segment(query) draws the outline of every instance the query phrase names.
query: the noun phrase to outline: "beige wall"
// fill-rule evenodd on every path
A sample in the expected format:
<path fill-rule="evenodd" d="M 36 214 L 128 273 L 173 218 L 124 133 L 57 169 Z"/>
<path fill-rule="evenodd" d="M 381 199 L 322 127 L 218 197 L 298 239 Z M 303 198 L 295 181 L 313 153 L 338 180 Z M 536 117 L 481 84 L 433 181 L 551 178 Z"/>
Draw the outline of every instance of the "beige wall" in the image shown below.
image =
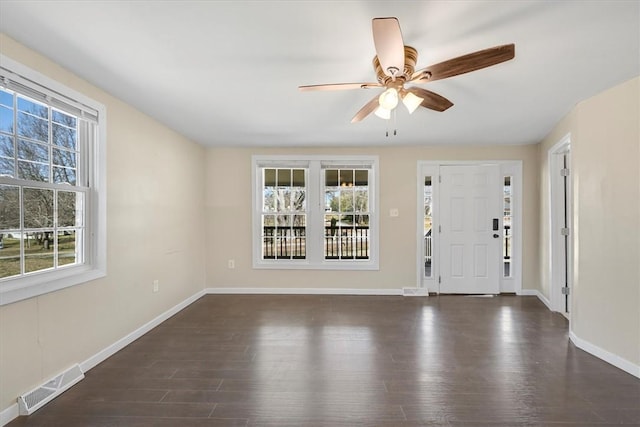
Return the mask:
<path fill-rule="evenodd" d="M 394 289 L 416 286 L 416 264 L 417 160 L 522 160 L 524 180 L 523 202 L 524 242 L 523 289 L 538 289 L 539 278 L 538 253 L 538 149 L 537 145 L 524 146 L 466 147 L 435 146 L 425 147 L 372 147 L 353 149 L 346 148 L 286 149 L 213 148 L 207 150 L 207 240 L 210 244 L 207 251 L 207 287 L 301 288 Z M 251 159 L 252 154 L 355 154 L 379 156 L 380 208 L 380 271 L 325 271 L 287 270 L 252 270 Z M 392 219 L 388 214 L 391 208 L 399 208 L 400 216 Z M 235 259 L 235 270 L 227 269 L 228 259 Z"/>
<path fill-rule="evenodd" d="M 571 329 L 581 339 L 638 366 L 640 362 L 640 272 L 638 268 L 640 257 L 640 99 L 639 78 L 635 78 L 578 104 L 566 118 L 562 120 L 540 146 L 541 180 L 541 274 L 543 278 L 543 292 L 549 297 L 549 284 L 546 278 L 548 267 L 545 261 L 548 257 L 548 221 L 546 216 L 548 192 L 547 150 L 567 133 L 571 133 L 572 155 L 572 180 L 574 188 L 574 282 L 572 298 Z"/>
<path fill-rule="evenodd" d="M 73 364 L 84 361 L 177 304 L 194 295 L 204 287 L 204 194 L 205 172 L 204 149 L 120 101 L 114 98 L 4 35 L 0 35 L 0 52 L 104 104 L 107 109 L 107 192 L 108 274 L 106 278 L 12 304 L 0 307 L 0 412 L 16 402 L 16 397 Z M 152 294 L 152 282 L 156 278 L 160 283 L 160 291 Z"/>

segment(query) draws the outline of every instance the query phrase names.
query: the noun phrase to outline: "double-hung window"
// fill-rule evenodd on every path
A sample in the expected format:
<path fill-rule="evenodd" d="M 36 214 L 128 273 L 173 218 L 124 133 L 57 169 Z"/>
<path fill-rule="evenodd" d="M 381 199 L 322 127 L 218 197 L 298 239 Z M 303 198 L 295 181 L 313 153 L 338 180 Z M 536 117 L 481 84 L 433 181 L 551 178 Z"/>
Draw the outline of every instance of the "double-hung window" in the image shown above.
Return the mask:
<path fill-rule="evenodd" d="M 255 268 L 368 269 L 378 269 L 377 156 L 253 156 L 254 185 L 253 190 L 253 264 Z"/>
<path fill-rule="evenodd" d="M 0 71 L 0 303 L 5 304 L 86 281 L 104 275 L 104 234 L 99 231 L 104 229 L 104 191 L 99 182 L 100 168 L 104 166 L 104 155 L 100 150 L 100 136 L 105 134 L 100 128 L 104 123 L 104 107 L 3 56 Z"/>

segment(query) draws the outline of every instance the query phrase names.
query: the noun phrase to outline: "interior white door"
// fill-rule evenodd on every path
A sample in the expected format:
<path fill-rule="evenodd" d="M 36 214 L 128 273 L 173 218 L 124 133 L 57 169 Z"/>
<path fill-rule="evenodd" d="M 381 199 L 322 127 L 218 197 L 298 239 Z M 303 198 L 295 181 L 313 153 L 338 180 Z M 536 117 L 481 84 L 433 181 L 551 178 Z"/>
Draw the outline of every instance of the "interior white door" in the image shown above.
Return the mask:
<path fill-rule="evenodd" d="M 502 236 L 500 200 L 500 170 L 498 165 L 470 165 L 456 166 L 441 166 L 440 201 L 440 293 L 486 294 L 499 294 L 499 272 Z"/>

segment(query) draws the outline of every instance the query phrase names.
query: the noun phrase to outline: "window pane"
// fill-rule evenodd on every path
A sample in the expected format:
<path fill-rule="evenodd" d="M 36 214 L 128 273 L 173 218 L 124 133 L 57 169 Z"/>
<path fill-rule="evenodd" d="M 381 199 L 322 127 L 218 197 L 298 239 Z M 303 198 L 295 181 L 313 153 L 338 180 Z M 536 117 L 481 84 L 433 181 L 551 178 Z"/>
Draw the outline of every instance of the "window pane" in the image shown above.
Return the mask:
<path fill-rule="evenodd" d="M 294 169 L 293 172 L 293 186 L 296 187 L 305 187 L 305 171 L 302 169 Z"/>
<path fill-rule="evenodd" d="M 263 215 L 263 226 L 275 227 L 275 215 Z"/>
<path fill-rule="evenodd" d="M 14 145 L 13 138 L 7 135 L 0 134 L 0 156 L 9 157 L 14 157 L 15 155 Z"/>
<path fill-rule="evenodd" d="M 275 212 L 276 206 L 276 201 L 275 192 L 273 187 L 265 187 L 263 191 L 263 212 Z"/>
<path fill-rule="evenodd" d="M 340 192 L 332 190 L 325 190 L 325 211 L 338 212 L 339 208 L 339 196 Z"/>
<path fill-rule="evenodd" d="M 287 189 L 283 189 L 279 188 L 276 193 L 276 212 L 284 212 L 289 211 L 291 203 L 291 192 Z"/>
<path fill-rule="evenodd" d="M 504 179 L 503 208 L 504 213 L 503 220 L 503 277 L 512 277 L 511 266 L 511 258 L 512 246 L 511 237 L 512 235 L 511 230 L 512 214 L 511 209 L 512 189 L 510 176 L 505 176 Z"/>
<path fill-rule="evenodd" d="M 32 188 L 23 188 L 23 201 L 24 223 L 24 228 L 38 228 L 53 227 L 53 190 Z"/>
<path fill-rule="evenodd" d="M 277 172 L 277 186 L 281 187 L 284 186 L 291 186 L 291 169 L 278 169 Z"/>
<path fill-rule="evenodd" d="M 369 225 L 369 215 L 355 215 L 354 218 L 354 224 L 359 227 L 368 227 Z"/>
<path fill-rule="evenodd" d="M 73 151 L 63 150 L 55 148 L 53 150 L 53 164 L 55 165 L 68 167 L 72 168 L 76 168 L 76 153 Z"/>
<path fill-rule="evenodd" d="M 276 225 L 279 227 L 287 227 L 291 226 L 291 215 L 276 215 Z"/>
<path fill-rule="evenodd" d="M 14 177 L 15 173 L 14 171 L 15 171 L 14 161 L 15 160 L 2 157 L 0 157 L 0 176 L 13 177 Z"/>
<path fill-rule="evenodd" d="M 328 169 L 326 170 L 325 171 L 325 186 L 328 187 L 335 187 L 339 185 L 338 176 L 338 170 L 332 169 Z"/>
<path fill-rule="evenodd" d="M 368 190 L 356 190 L 354 194 L 355 194 L 355 211 L 358 212 L 368 212 L 369 208 L 368 207 Z"/>
<path fill-rule="evenodd" d="M 15 128 L 14 123 L 14 118 L 13 109 L 4 106 L 0 106 L 0 131 L 9 133 L 13 133 Z"/>
<path fill-rule="evenodd" d="M 0 89 L 0 105 L 6 106 L 12 108 L 13 106 L 13 93 L 7 91 L 3 89 Z"/>
<path fill-rule="evenodd" d="M 57 193 L 58 227 L 74 227 L 82 225 L 82 217 L 77 203 L 82 196 L 82 193 L 59 191 Z"/>
<path fill-rule="evenodd" d="M 17 234 L 8 233 L 0 234 L 0 255 L 0 278 L 2 278 L 19 275 L 21 271 L 20 260 L 20 240 Z"/>
<path fill-rule="evenodd" d="M 368 184 L 368 170 L 356 170 L 355 173 L 355 185 L 358 186 L 367 186 Z"/>
<path fill-rule="evenodd" d="M 291 210 L 295 212 L 302 212 L 306 211 L 306 190 L 293 190 L 291 193 Z"/>
<path fill-rule="evenodd" d="M 45 232 L 25 233 L 26 238 L 24 243 L 25 247 L 25 273 L 33 272 L 41 270 L 53 268 L 54 264 L 54 244 L 53 231 L 43 231 Z"/>
<path fill-rule="evenodd" d="M 67 127 L 75 129 L 76 127 L 77 120 L 75 117 L 54 109 L 52 109 L 52 121 L 55 123 L 61 124 Z"/>
<path fill-rule="evenodd" d="M 354 216 L 352 215 L 340 215 L 339 220 L 339 226 L 342 228 L 351 228 L 354 224 Z"/>
<path fill-rule="evenodd" d="M 58 232 L 58 266 L 64 265 L 73 264 L 77 262 L 76 244 L 76 230 L 70 230 L 68 231 L 64 231 Z"/>
<path fill-rule="evenodd" d="M 0 185 L 0 230 L 20 229 L 20 210 L 19 187 L 16 186 Z"/>
<path fill-rule="evenodd" d="M 49 182 L 49 165 L 47 164 L 27 162 L 25 161 L 18 161 L 18 178 L 23 179 L 38 181 Z"/>
<path fill-rule="evenodd" d="M 267 187 L 275 187 L 276 183 L 276 170 L 274 169 L 264 169 L 264 186 Z"/>
<path fill-rule="evenodd" d="M 293 215 L 293 226 L 296 227 L 305 227 L 306 225 L 306 215 Z"/>
<path fill-rule="evenodd" d="M 17 101 L 18 107 L 18 111 L 28 113 L 36 117 L 48 119 L 48 107 L 25 98 L 18 96 Z"/>
<path fill-rule="evenodd" d="M 53 183 L 68 183 L 72 185 L 76 185 L 76 170 L 71 168 L 53 167 Z"/>
<path fill-rule="evenodd" d="M 433 195 L 432 180 L 432 176 L 426 176 L 423 189 L 424 223 L 423 221 L 424 226 L 423 230 L 424 236 L 424 277 L 428 278 L 432 277 L 432 211 L 433 206 L 432 195 Z"/>
<path fill-rule="evenodd" d="M 76 150 L 76 142 L 77 134 L 76 129 L 71 129 L 54 123 L 53 125 L 52 132 L 53 144 L 59 146 L 71 149 L 72 150 Z"/>
<path fill-rule="evenodd" d="M 352 170 L 339 170 L 339 181 L 341 186 L 346 186 L 350 187 L 353 186 L 354 182 L 354 171 Z"/>
<path fill-rule="evenodd" d="M 18 143 L 18 159 L 25 160 L 37 162 L 49 162 L 49 152 L 48 145 L 36 143 L 20 139 Z"/>
<path fill-rule="evenodd" d="M 340 212 L 354 212 L 354 202 L 353 198 L 354 194 L 352 190 L 347 189 L 340 191 Z"/>
<path fill-rule="evenodd" d="M 22 112 L 18 112 L 17 125 L 18 135 L 43 142 L 49 142 L 49 123 L 47 119 L 38 117 Z"/>

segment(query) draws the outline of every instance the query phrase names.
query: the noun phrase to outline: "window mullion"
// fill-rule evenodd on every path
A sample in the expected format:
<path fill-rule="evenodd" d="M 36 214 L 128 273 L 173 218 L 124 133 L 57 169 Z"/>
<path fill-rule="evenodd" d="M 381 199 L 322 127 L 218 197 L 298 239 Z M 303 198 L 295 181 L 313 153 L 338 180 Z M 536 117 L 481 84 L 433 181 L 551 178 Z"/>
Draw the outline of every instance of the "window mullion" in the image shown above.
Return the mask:
<path fill-rule="evenodd" d="M 309 178 L 307 187 L 309 202 L 307 206 L 308 211 L 307 238 L 308 262 L 315 263 L 321 262 L 322 258 L 323 248 L 322 206 L 322 189 L 320 167 L 320 162 L 312 160 L 309 164 Z"/>

